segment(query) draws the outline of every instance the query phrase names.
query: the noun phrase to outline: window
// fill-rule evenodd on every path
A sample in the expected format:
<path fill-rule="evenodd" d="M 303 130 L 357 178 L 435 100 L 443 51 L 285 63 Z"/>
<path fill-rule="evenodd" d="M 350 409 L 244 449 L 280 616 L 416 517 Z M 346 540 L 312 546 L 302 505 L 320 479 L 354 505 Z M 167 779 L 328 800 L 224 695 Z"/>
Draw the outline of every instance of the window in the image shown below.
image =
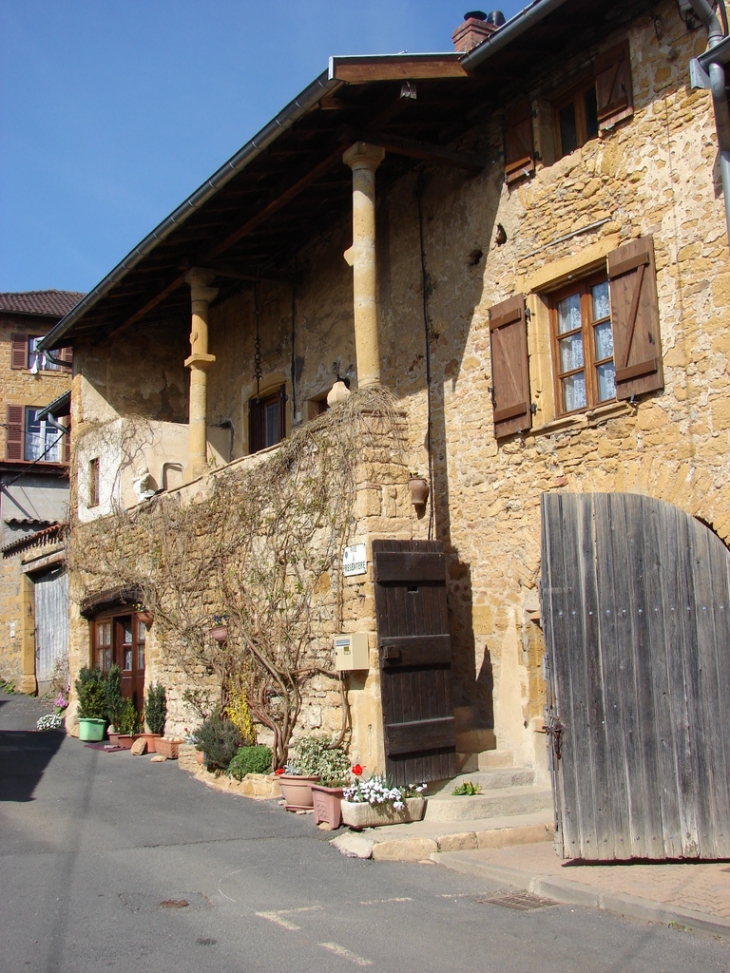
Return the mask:
<path fill-rule="evenodd" d="M 615 399 L 616 393 L 608 278 L 605 273 L 581 283 L 564 288 L 551 297 L 551 311 L 553 360 L 556 377 L 555 385 L 557 413 L 562 414 L 595 406 L 603 402 Z"/>
<path fill-rule="evenodd" d="M 92 458 L 89 463 L 89 476 L 88 507 L 94 507 L 99 505 L 100 501 L 100 471 L 99 458 Z"/>
<path fill-rule="evenodd" d="M 95 633 L 94 658 L 96 667 L 108 673 L 112 663 L 112 622 L 110 620 L 96 622 L 94 627 Z"/>
<path fill-rule="evenodd" d="M 589 140 L 597 136 L 599 131 L 598 113 L 595 82 L 592 77 L 589 82 L 585 82 L 555 106 L 555 134 L 558 158 L 569 154 Z"/>
<path fill-rule="evenodd" d="M 541 159 L 544 165 L 572 152 L 603 131 L 611 130 L 617 123 L 633 114 L 633 99 L 629 44 L 624 42 L 596 56 L 591 70 L 556 97 L 544 92 L 535 94 L 537 106 L 547 98 L 547 119 L 552 108 L 553 119 L 552 134 L 548 123 L 544 132 L 538 122 L 540 133 L 540 155 L 535 147 L 533 118 L 537 114 L 530 99 L 524 99 L 506 107 L 504 132 L 505 182 L 510 183 L 535 172 L 535 159 Z"/>
<path fill-rule="evenodd" d="M 11 338 L 11 368 L 17 370 L 28 369 L 35 373 L 42 371 L 58 371 L 60 366 L 51 361 L 46 354 L 38 351 L 38 345 L 44 336 L 34 336 L 18 334 L 13 334 Z M 72 360 L 72 349 L 68 347 L 54 353 L 54 357 L 70 364 Z"/>
<path fill-rule="evenodd" d="M 39 420 L 36 415 L 42 408 L 8 405 L 6 411 L 5 436 L 6 445 L 5 458 L 10 461 L 54 463 L 69 462 L 69 448 L 68 435 L 63 433 L 47 419 Z"/>
<path fill-rule="evenodd" d="M 283 440 L 286 434 L 285 413 L 285 388 L 282 386 L 275 391 L 258 398 L 252 398 L 249 402 L 249 452 L 254 453 L 260 450 L 277 444 Z"/>
<path fill-rule="evenodd" d="M 568 415 L 616 400 L 625 400 L 664 388 L 653 241 L 651 236 L 631 241 L 608 254 L 603 269 L 597 270 L 594 262 L 591 275 L 539 296 L 548 302 L 552 372 L 557 416 Z M 489 309 L 492 380 L 491 391 L 496 439 L 531 429 L 535 407 L 531 400 L 528 328 L 531 324 L 524 295 L 515 295 Z"/>

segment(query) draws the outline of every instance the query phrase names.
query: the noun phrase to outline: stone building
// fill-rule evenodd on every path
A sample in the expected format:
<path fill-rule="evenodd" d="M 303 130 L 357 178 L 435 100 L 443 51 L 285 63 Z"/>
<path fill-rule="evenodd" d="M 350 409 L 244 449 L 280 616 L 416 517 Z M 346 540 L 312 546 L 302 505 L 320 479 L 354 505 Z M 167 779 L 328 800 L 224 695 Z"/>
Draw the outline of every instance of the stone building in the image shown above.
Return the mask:
<path fill-rule="evenodd" d="M 22 570 L 20 552 L 26 539 L 68 519 L 68 478 L 69 436 L 63 432 L 70 412 L 71 348 L 63 348 L 57 356 L 39 350 L 39 342 L 83 296 L 77 292 L 49 291 L 0 294 L 0 370 L 2 393 L 2 459 L 0 463 L 0 547 L 4 555 L 0 603 L 3 637 L 0 647 L 0 674 L 25 692 L 37 691 L 36 652 L 36 627 L 40 626 L 39 638 L 47 647 L 42 651 L 41 682 L 47 683 L 57 655 L 66 656 L 65 638 L 58 641 L 50 632 L 56 628 L 56 610 L 41 608 L 36 619 L 35 595 L 42 601 L 55 583 L 67 590 L 67 578 L 48 584 L 58 573 L 56 568 L 29 573 Z M 42 616 L 46 618 L 49 638 L 45 638 Z"/>
<path fill-rule="evenodd" d="M 352 392 L 382 386 L 391 391 L 404 450 L 372 462 L 363 456 L 346 543 L 348 553 L 365 544 L 365 574 L 346 576 L 337 559 L 326 583 L 343 592 L 345 612 L 321 627 L 325 656 L 337 631 L 367 633 L 368 667 L 341 681 L 352 712 L 352 754 L 370 767 L 396 766 L 407 731 L 381 713 L 381 677 L 409 652 L 407 639 L 430 638 L 423 668 L 452 672 L 442 700 L 406 719 L 428 753 L 456 752 L 458 764 L 475 768 L 489 749 L 547 779 L 544 587 L 546 538 L 540 503 L 553 496 L 641 496 L 700 519 L 718 544 L 730 537 L 728 338 L 730 263 L 712 93 L 690 84 L 690 63 L 708 47 L 706 27 L 669 0 L 654 4 L 593 0 L 537 0 L 506 24 L 474 15 L 454 33 L 457 50 L 441 54 L 340 57 L 108 275 L 44 340 L 43 348 L 74 347 L 75 531 L 123 509 L 136 511 L 136 525 L 167 496 L 205 504 L 212 483 L 269 460 L 292 432 L 318 422 L 332 386 L 347 378 Z M 80 572 L 71 621 L 73 670 L 112 648 L 116 621 L 122 638 L 146 640 L 144 680 L 163 678 L 173 697 L 171 727 L 189 722 L 178 689 L 192 678 L 169 665 L 168 648 L 153 628 L 133 631 L 135 598 Z M 405 631 L 386 633 L 382 582 L 399 556 L 404 606 L 445 575 L 445 612 L 422 629 L 425 600 Z M 337 729 L 341 713 L 338 684 L 321 677 L 302 707 L 302 727 Z M 408 471 L 420 473 L 431 489 L 425 506 L 409 502 Z"/>

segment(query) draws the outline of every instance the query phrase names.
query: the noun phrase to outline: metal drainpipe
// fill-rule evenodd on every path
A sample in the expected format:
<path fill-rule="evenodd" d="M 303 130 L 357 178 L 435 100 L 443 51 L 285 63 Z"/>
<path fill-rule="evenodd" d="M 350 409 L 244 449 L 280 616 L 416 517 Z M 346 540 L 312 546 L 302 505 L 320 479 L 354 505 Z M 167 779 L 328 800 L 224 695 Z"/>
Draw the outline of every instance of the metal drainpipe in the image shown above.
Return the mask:
<path fill-rule="evenodd" d="M 720 168 L 723 192 L 728 240 L 730 245 L 730 108 L 728 104 L 725 69 L 723 65 L 714 62 L 709 65 L 709 73 L 720 156 Z M 689 4 L 708 30 L 708 47 L 711 49 L 719 44 L 724 38 L 722 25 L 718 16 L 705 0 L 689 0 Z"/>

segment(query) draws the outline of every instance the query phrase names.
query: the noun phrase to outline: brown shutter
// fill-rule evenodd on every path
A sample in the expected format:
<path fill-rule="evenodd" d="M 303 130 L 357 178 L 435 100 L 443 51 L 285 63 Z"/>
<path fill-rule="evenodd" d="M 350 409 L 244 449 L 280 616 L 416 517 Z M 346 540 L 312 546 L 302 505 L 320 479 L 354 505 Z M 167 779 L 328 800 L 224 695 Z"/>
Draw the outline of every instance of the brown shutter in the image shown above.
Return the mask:
<path fill-rule="evenodd" d="M 12 461 L 23 461 L 23 424 L 24 410 L 22 406 L 8 405 L 6 412 L 6 459 Z"/>
<path fill-rule="evenodd" d="M 611 315 L 614 343 L 614 357 L 616 372 L 616 399 L 627 399 L 633 396 L 663 388 L 663 374 L 653 237 L 649 236 L 633 241 L 608 254 L 608 274 L 610 283 Z"/>
<path fill-rule="evenodd" d="M 530 396 L 526 314 L 524 296 L 518 295 L 492 307 L 489 311 L 491 352 L 493 417 L 495 428 L 495 436 L 499 438 L 530 429 L 532 420 Z"/>
<path fill-rule="evenodd" d="M 609 129 L 622 120 L 633 114 L 633 99 L 629 45 L 627 40 L 615 47 L 597 56 L 595 62 L 595 80 L 599 126 L 601 130 Z"/>
<path fill-rule="evenodd" d="M 285 387 L 283 384 L 279 390 L 277 395 L 278 405 L 279 433 L 279 442 L 283 441 L 286 437 L 286 396 Z"/>
<path fill-rule="evenodd" d="M 509 183 L 535 171 L 535 155 L 533 137 L 533 129 L 532 110 L 530 101 L 525 101 L 516 106 L 513 110 L 509 111 L 505 123 L 504 139 L 505 143 L 505 181 Z"/>
<path fill-rule="evenodd" d="M 28 339 L 26 335 L 13 334 L 11 337 L 11 369 L 23 369 L 27 368 L 28 356 Z"/>
<path fill-rule="evenodd" d="M 72 363 L 73 359 L 73 351 L 72 347 L 68 346 L 61 349 L 59 353 L 56 356 L 60 361 L 68 363 Z"/>

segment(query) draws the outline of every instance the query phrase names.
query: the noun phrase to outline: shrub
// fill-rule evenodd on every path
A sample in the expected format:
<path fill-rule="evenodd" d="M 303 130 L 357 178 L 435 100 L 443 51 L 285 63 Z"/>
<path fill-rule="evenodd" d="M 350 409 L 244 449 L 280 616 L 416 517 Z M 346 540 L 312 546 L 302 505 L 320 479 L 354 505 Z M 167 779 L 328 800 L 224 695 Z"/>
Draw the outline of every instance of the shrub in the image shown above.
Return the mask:
<path fill-rule="evenodd" d="M 122 708 L 119 727 L 122 734 L 134 734 L 139 732 L 141 725 L 141 721 L 140 716 L 131 698 L 126 698 Z"/>
<path fill-rule="evenodd" d="M 148 728 L 151 733 L 163 735 L 167 712 L 166 693 L 165 689 L 159 682 L 155 685 L 149 684 L 145 709 L 145 716 Z"/>
<path fill-rule="evenodd" d="M 341 747 L 333 745 L 332 741 L 323 736 L 311 736 L 298 741 L 296 747 L 296 759 L 289 765 L 302 775 L 319 777 L 322 785 L 332 787 L 342 786 L 348 782 L 348 773 L 350 769 L 350 763 L 347 755 Z"/>
<path fill-rule="evenodd" d="M 203 721 L 196 731 L 196 748 L 204 753 L 208 769 L 227 770 L 243 741 L 238 727 L 230 720 L 222 716 L 220 710 L 216 710 L 213 714 Z"/>
<path fill-rule="evenodd" d="M 228 770 L 229 775 L 241 781 L 247 774 L 265 774 L 271 772 L 272 762 L 272 752 L 269 747 L 262 745 L 246 746 L 240 748 L 230 763 Z"/>
<path fill-rule="evenodd" d="M 107 715 L 107 700 L 106 685 L 101 670 L 85 667 L 80 670 L 79 677 L 74 683 L 79 700 L 78 716 L 82 718 L 105 719 Z"/>
<path fill-rule="evenodd" d="M 122 671 L 119 665 L 112 664 L 105 684 L 106 696 L 106 716 L 112 726 L 119 726 L 121 719 L 124 703 L 121 685 Z"/>

